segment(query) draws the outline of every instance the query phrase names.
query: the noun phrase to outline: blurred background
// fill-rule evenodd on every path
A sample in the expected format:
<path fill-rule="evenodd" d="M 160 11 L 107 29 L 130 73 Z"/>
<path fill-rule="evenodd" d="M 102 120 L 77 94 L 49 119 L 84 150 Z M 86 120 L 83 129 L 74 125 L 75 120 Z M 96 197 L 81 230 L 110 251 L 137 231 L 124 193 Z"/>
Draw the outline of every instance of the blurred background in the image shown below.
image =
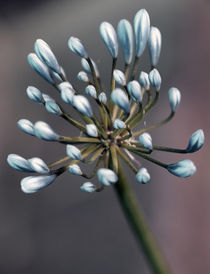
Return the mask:
<path fill-rule="evenodd" d="M 180 179 L 157 166 L 143 162 L 150 171 L 152 179 L 149 185 L 138 185 L 135 180 L 135 176 L 127 170 L 133 188 L 150 226 L 158 242 L 172 269 L 172 273 L 187 274 L 208 273 L 210 268 L 210 219 L 209 215 L 210 203 L 210 178 L 208 170 L 210 161 L 209 145 L 210 99 L 210 37 L 209 33 L 210 17 L 210 2 L 206 0 L 195 1 L 189 0 L 182 1 L 158 0 L 113 0 L 99 1 L 93 0 L 51 1 L 22 1 L 8 0 L 1 3 L 0 18 L 0 88 L 1 92 L 0 109 L 1 132 L 0 137 L 1 161 L 0 178 L 0 274 L 71 273 L 75 274 L 92 273 L 147 274 L 151 273 L 119 206 L 114 191 L 111 187 L 100 193 L 89 195 L 81 192 L 79 186 L 85 180 L 69 174 L 61 175 L 51 187 L 31 195 L 27 195 L 21 192 L 19 182 L 24 175 L 11 169 L 6 162 L 6 158 L 9 153 L 19 154 L 26 158 L 39 157 L 50 163 L 65 154 L 65 146 L 44 142 L 24 134 L 17 128 L 16 123 L 21 117 L 33 121 L 42 120 L 48 123 L 60 134 L 74 136 L 79 133 L 57 117 L 49 114 L 40 106 L 30 101 L 24 93 L 28 85 L 35 85 L 42 91 L 53 96 L 56 92 L 27 65 L 27 54 L 33 50 L 33 44 L 37 38 L 41 38 L 50 44 L 60 63 L 65 69 L 70 81 L 76 84 L 79 88 L 84 89 L 84 85 L 77 82 L 76 76 L 81 68 L 79 58 L 68 50 L 67 41 L 70 36 L 75 36 L 84 41 L 89 53 L 96 61 L 105 84 L 108 79 L 111 66 L 111 59 L 99 35 L 99 24 L 103 21 L 108 21 L 116 27 L 119 20 L 125 18 L 132 22 L 135 13 L 142 8 L 146 8 L 150 15 L 152 24 L 161 29 L 163 44 L 159 67 L 163 82 L 159 104 L 153 110 L 146 121 L 148 125 L 165 118 L 170 111 L 167 92 L 171 85 L 179 88 L 182 93 L 181 105 L 174 119 L 168 124 L 152 133 L 154 144 L 183 148 L 187 145 L 189 138 L 194 131 L 200 128 L 204 129 L 206 140 L 205 147 L 199 152 L 188 156 L 195 162 L 198 170 L 192 178 Z M 172 163 L 184 158 L 183 155 L 173 155 L 159 152 L 154 156 L 166 163 Z M 149 60 L 147 50 L 142 58 L 141 69 L 149 70 Z"/>

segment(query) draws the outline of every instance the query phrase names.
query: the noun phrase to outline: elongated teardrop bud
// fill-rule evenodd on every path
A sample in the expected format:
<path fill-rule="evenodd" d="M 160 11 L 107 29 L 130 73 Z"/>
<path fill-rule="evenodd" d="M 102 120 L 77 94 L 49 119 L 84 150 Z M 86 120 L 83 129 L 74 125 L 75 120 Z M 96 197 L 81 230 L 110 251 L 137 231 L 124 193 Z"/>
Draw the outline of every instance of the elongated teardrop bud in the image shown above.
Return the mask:
<path fill-rule="evenodd" d="M 107 22 L 102 22 L 100 26 L 100 34 L 103 41 L 110 53 L 113 58 L 117 58 L 118 54 L 118 45 L 117 36 L 115 30 L 111 24 Z"/>
<path fill-rule="evenodd" d="M 7 161 L 9 165 L 13 168 L 22 172 L 32 172 L 33 170 L 30 166 L 27 160 L 24 158 L 16 154 L 9 154 L 7 158 Z"/>
<path fill-rule="evenodd" d="M 126 79 L 124 73 L 120 70 L 116 69 L 115 71 L 114 69 L 113 75 L 116 82 L 117 83 L 122 86 L 125 86 L 126 84 Z"/>
<path fill-rule="evenodd" d="M 135 80 L 132 80 L 134 81 L 130 81 L 127 85 L 127 88 L 130 95 L 133 101 L 137 103 L 141 102 L 143 97 L 142 95 L 141 88 L 140 84 Z"/>
<path fill-rule="evenodd" d="M 54 114 L 60 116 L 63 114 L 63 113 L 60 108 L 55 102 L 49 101 L 47 103 L 46 101 L 45 107 L 48 112 L 52 114 Z"/>
<path fill-rule="evenodd" d="M 91 117 L 93 116 L 93 112 L 90 104 L 87 98 L 81 95 L 75 95 L 73 98 L 73 106 L 81 113 L 86 116 Z"/>
<path fill-rule="evenodd" d="M 169 89 L 168 94 L 170 106 L 172 111 L 175 112 L 177 109 L 180 103 L 181 99 L 181 95 L 180 91 L 176 88 L 173 87 Z"/>
<path fill-rule="evenodd" d="M 106 104 L 107 102 L 107 98 L 106 93 L 102 92 L 101 92 L 98 97 L 98 99 L 101 103 Z"/>
<path fill-rule="evenodd" d="M 30 159 L 29 158 L 28 162 L 32 170 L 36 172 L 41 174 L 45 174 L 49 173 L 50 170 L 49 169 L 46 163 L 41 159 L 37 157 L 35 157 Z"/>
<path fill-rule="evenodd" d="M 108 186 L 117 182 L 118 181 L 118 177 L 115 172 L 109 169 L 105 168 L 102 168 L 98 169 L 97 173 L 98 179 L 103 185 Z"/>
<path fill-rule="evenodd" d="M 18 127 L 24 132 L 28 134 L 33 136 L 35 135 L 34 130 L 34 126 L 32 122 L 26 119 L 20 119 L 17 123 Z"/>
<path fill-rule="evenodd" d="M 128 97 L 124 91 L 122 89 L 116 88 L 116 89 L 112 91 L 111 96 L 112 101 L 120 108 L 124 110 L 125 113 L 129 114 L 130 112 L 130 105 Z"/>
<path fill-rule="evenodd" d="M 70 37 L 68 41 L 68 45 L 70 49 L 71 50 L 76 54 L 81 57 L 83 58 L 87 58 L 88 56 L 88 54 L 80 39 L 79 39 L 75 37 Z"/>
<path fill-rule="evenodd" d="M 69 157 L 73 160 L 77 160 L 81 161 L 82 159 L 82 155 L 79 149 L 75 146 L 71 145 L 67 145 L 66 148 L 66 152 Z"/>
<path fill-rule="evenodd" d="M 186 150 L 188 153 L 192 153 L 197 151 L 203 146 L 205 139 L 204 133 L 202 129 L 198 129 L 200 130 L 195 131 L 190 138 L 188 145 L 186 149 Z"/>
<path fill-rule="evenodd" d="M 40 139 L 48 141 L 57 141 L 60 137 L 48 124 L 42 121 L 39 121 L 35 123 L 34 128 L 35 135 Z"/>
<path fill-rule="evenodd" d="M 150 84 L 149 77 L 147 73 L 143 71 L 141 71 L 139 78 L 139 82 L 141 86 L 142 87 L 146 89 L 147 90 L 151 89 L 150 88 Z"/>
<path fill-rule="evenodd" d="M 191 176 L 196 172 L 196 168 L 194 164 L 191 160 L 187 159 L 180 161 L 176 163 L 168 165 L 167 168 L 168 171 L 174 175 L 183 178 L 189 177 Z"/>
<path fill-rule="evenodd" d="M 150 30 L 150 33 L 148 41 L 149 51 L 151 64 L 154 68 L 156 66 L 159 60 L 159 58 L 161 50 L 161 34 L 158 28 L 152 26 Z"/>
<path fill-rule="evenodd" d="M 71 165 L 70 165 L 68 169 L 71 174 L 76 175 L 82 175 L 82 172 L 80 168 L 77 164 L 73 164 Z"/>
<path fill-rule="evenodd" d="M 154 70 L 150 71 L 149 75 L 149 79 L 150 83 L 156 90 L 157 91 L 159 91 L 161 86 L 161 77 L 157 69 L 152 69 Z"/>
<path fill-rule="evenodd" d="M 90 96 L 96 99 L 97 97 L 97 93 L 95 87 L 92 85 L 88 85 L 85 89 L 85 93 Z"/>
<path fill-rule="evenodd" d="M 42 94 L 40 90 L 33 86 L 28 86 L 28 89 L 27 87 L 26 92 L 28 96 L 31 100 L 40 104 L 43 104 L 44 100 Z"/>
<path fill-rule="evenodd" d="M 29 194 L 34 193 L 48 186 L 52 183 L 53 183 L 56 178 L 56 175 L 49 175 L 47 176 L 30 176 L 25 178 L 21 180 L 21 188 L 24 193 Z"/>
<path fill-rule="evenodd" d="M 152 150 L 153 148 L 152 142 L 152 138 L 150 134 L 145 132 L 146 133 L 144 133 L 139 136 L 139 141 L 142 146 L 147 149 Z"/>
<path fill-rule="evenodd" d="M 96 126 L 94 125 L 96 124 L 87 124 L 86 127 L 86 131 L 89 136 L 94 137 L 98 137 L 98 131 Z"/>
<path fill-rule="evenodd" d="M 89 78 L 86 72 L 82 71 L 80 71 L 77 76 L 78 80 L 79 80 L 85 83 L 89 83 L 89 81 L 90 83 Z"/>

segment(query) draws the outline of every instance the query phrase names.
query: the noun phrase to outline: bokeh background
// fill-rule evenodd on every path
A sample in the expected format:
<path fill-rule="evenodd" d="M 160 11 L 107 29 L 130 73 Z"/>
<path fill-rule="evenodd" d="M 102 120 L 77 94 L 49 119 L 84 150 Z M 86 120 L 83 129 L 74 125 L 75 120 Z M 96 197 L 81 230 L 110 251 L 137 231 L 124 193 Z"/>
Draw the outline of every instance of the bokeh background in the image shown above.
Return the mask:
<path fill-rule="evenodd" d="M 48 188 L 32 195 L 21 193 L 19 183 L 24 174 L 13 171 L 6 163 L 6 158 L 9 153 L 16 153 L 28 158 L 38 156 L 49 162 L 57 159 L 65 153 L 65 146 L 48 143 L 23 134 L 16 126 L 17 119 L 26 118 L 32 121 L 43 120 L 50 123 L 57 133 L 76 136 L 77 132 L 60 119 L 49 114 L 42 108 L 28 99 L 24 91 L 28 85 L 34 85 L 52 96 L 56 92 L 36 74 L 29 66 L 26 59 L 27 54 L 33 50 L 33 43 L 38 37 L 46 40 L 52 47 L 71 80 L 82 89 L 85 87 L 76 80 L 76 73 L 80 70 L 80 59 L 68 50 L 67 41 L 71 35 L 79 37 L 85 44 L 90 54 L 96 61 L 106 83 L 110 72 L 111 59 L 99 36 L 98 28 L 101 21 L 110 21 L 115 27 L 120 19 L 126 18 L 132 21 L 135 14 L 140 8 L 146 8 L 150 14 L 152 24 L 158 26 L 162 32 L 163 46 L 159 66 L 163 81 L 160 102 L 146 120 L 147 124 L 163 119 L 169 112 L 167 90 L 174 85 L 182 91 L 182 99 L 180 108 L 172 122 L 153 133 L 153 143 L 168 146 L 185 147 L 191 134 L 199 128 L 203 128 L 206 136 L 206 146 L 197 153 L 189 156 L 196 164 L 198 171 L 192 178 L 178 179 L 159 167 L 144 163 L 150 170 L 152 179 L 149 185 L 138 185 L 130 171 L 126 170 L 152 231 L 157 239 L 162 250 L 171 266 L 172 273 L 187 274 L 209 273 L 210 265 L 209 255 L 210 251 L 210 180 L 209 171 L 210 155 L 209 151 L 210 121 L 210 35 L 209 31 L 210 19 L 210 2 L 206 0 L 195 1 L 191 0 L 179 0 L 175 1 L 165 0 L 114 0 L 98 1 L 94 0 L 50 1 L 20 1 L 11 0 L 2 2 L 0 13 L 0 88 L 1 92 L 0 109 L 0 121 L 1 125 L 0 144 L 1 158 L 0 183 L 0 274 L 27 273 L 33 274 L 52 273 L 73 274 L 94 273 L 147 274 L 151 273 L 126 221 L 116 198 L 114 191 L 111 187 L 100 193 L 89 195 L 81 192 L 79 187 L 83 180 L 68 174 L 64 175 Z M 154 155 L 168 164 L 184 158 L 183 156 L 159 153 Z M 148 51 L 142 59 L 142 68 L 149 70 Z"/>

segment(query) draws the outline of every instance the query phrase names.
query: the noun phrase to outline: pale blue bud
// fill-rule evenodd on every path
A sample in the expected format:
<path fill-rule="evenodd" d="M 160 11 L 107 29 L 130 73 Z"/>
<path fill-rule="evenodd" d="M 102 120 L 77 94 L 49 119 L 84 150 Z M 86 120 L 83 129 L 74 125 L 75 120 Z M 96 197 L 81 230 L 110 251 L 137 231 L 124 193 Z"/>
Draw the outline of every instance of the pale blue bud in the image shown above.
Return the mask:
<path fill-rule="evenodd" d="M 49 169 L 46 163 L 41 159 L 37 157 L 35 157 L 30 159 L 29 158 L 28 162 L 32 170 L 36 172 L 41 174 L 45 174 L 49 173 L 50 170 Z"/>
<path fill-rule="evenodd" d="M 149 174 L 147 169 L 145 168 L 140 168 L 137 174 L 136 173 L 136 178 L 137 182 L 142 183 L 140 184 L 145 184 L 149 182 L 150 180 L 150 174 Z"/>
<path fill-rule="evenodd" d="M 126 64 L 130 64 L 132 60 L 133 52 L 133 31 L 130 22 L 125 19 L 122 19 L 118 24 L 117 30 L 118 34 L 118 38 L 123 52 L 123 56 Z"/>
<path fill-rule="evenodd" d="M 36 54 L 32 53 L 30 53 L 27 58 L 28 60 L 29 65 L 41 76 L 50 83 L 53 84 L 54 82 L 54 81 L 51 76 L 48 68 L 37 56 Z"/>
<path fill-rule="evenodd" d="M 118 54 L 118 45 L 117 36 L 115 30 L 111 24 L 107 22 L 102 22 L 100 25 L 100 29 L 99 27 L 101 37 L 103 41 L 110 53 L 113 58 L 117 58 Z"/>
<path fill-rule="evenodd" d="M 98 131 L 96 126 L 94 125 L 96 124 L 87 124 L 86 127 L 86 131 L 89 136 L 94 137 L 98 137 Z"/>
<path fill-rule="evenodd" d="M 70 37 L 68 41 L 68 45 L 69 47 L 74 53 L 83 58 L 87 58 L 88 56 L 88 54 L 80 39 L 79 39 L 75 37 Z"/>
<path fill-rule="evenodd" d="M 107 98 L 106 93 L 102 92 L 101 92 L 98 97 L 98 99 L 101 103 L 106 104 L 107 102 Z"/>
<path fill-rule="evenodd" d="M 150 58 L 151 64 L 152 66 L 156 66 L 158 62 L 161 50 L 161 34 L 158 28 L 152 26 L 150 30 L 150 34 L 149 36 L 148 43 Z"/>
<path fill-rule="evenodd" d="M 82 158 L 82 155 L 79 149 L 75 146 L 71 145 L 67 145 L 66 148 L 66 154 L 73 160 L 80 160 L 81 162 Z"/>
<path fill-rule="evenodd" d="M 68 169 L 71 174 L 76 175 L 82 175 L 82 172 L 80 168 L 77 164 L 73 164 L 71 165 L 70 165 Z"/>
<path fill-rule="evenodd" d="M 151 89 L 150 88 L 150 84 L 149 77 L 147 73 L 143 71 L 141 71 L 139 78 L 140 85 L 147 90 Z"/>
<path fill-rule="evenodd" d="M 61 71 L 60 67 L 56 58 L 50 47 L 46 42 L 41 39 L 37 39 L 34 45 L 34 50 L 37 55 L 43 63 L 44 63 L 51 69 L 55 72 L 59 74 Z"/>
<path fill-rule="evenodd" d="M 52 183 L 56 179 L 56 175 L 50 175 L 46 176 L 30 176 L 25 178 L 21 180 L 21 189 L 24 193 L 29 194 L 34 193 L 46 187 Z"/>
<path fill-rule="evenodd" d="M 175 112 L 177 109 L 180 103 L 181 99 L 181 95 L 180 91 L 176 88 L 173 87 L 169 89 L 168 94 L 170 106 L 172 111 Z"/>
<path fill-rule="evenodd" d="M 79 80 L 85 83 L 89 83 L 89 78 L 86 72 L 82 71 L 80 71 L 77 76 L 78 80 Z"/>
<path fill-rule="evenodd" d="M 26 119 L 20 119 L 17 123 L 18 127 L 23 131 L 28 134 L 33 136 L 35 135 L 34 130 L 34 126 L 32 122 Z"/>
<path fill-rule="evenodd" d="M 142 95 L 141 88 L 140 84 L 135 80 L 132 80 L 134 81 L 130 81 L 127 85 L 127 88 L 129 93 L 131 97 L 134 102 L 138 103 L 142 101 L 142 97 L 143 97 Z"/>
<path fill-rule="evenodd" d="M 113 76 L 117 84 L 118 83 L 120 85 L 125 86 L 126 84 L 126 79 L 124 73 L 122 71 L 115 69 L 113 73 Z"/>
<path fill-rule="evenodd" d="M 35 135 L 40 139 L 48 141 L 57 141 L 60 137 L 48 124 L 42 121 L 39 121 L 35 123 L 34 128 Z"/>
<path fill-rule="evenodd" d="M 88 62 L 85 58 L 82 58 L 81 60 L 81 64 L 83 68 L 87 73 L 92 74 L 92 72 Z M 99 71 L 95 62 L 91 59 L 92 64 L 97 78 L 99 78 L 100 74 L 99 75 Z"/>
<path fill-rule="evenodd" d="M 96 189 L 94 185 L 92 185 L 94 184 L 90 182 L 86 182 L 84 183 L 80 186 L 80 190 L 84 192 L 91 193 L 95 191 Z"/>
<path fill-rule="evenodd" d="M 67 82 L 63 82 L 58 85 L 58 89 L 61 91 L 66 88 L 74 90 L 73 89 L 73 87 L 69 82 L 65 81 Z"/>
<path fill-rule="evenodd" d="M 54 114 L 60 116 L 63 114 L 63 113 L 60 108 L 55 102 L 49 101 L 47 103 L 46 101 L 45 107 L 48 112 L 52 114 Z"/>
<path fill-rule="evenodd" d="M 43 93 L 42 95 L 45 103 L 50 102 L 55 102 L 55 101 L 52 97 L 47 94 L 45 94 Z"/>
<path fill-rule="evenodd" d="M 118 177 L 115 172 L 109 169 L 105 168 L 101 168 L 99 169 L 98 169 L 97 173 L 98 179 L 100 183 L 106 186 L 108 186 L 117 182 L 118 181 Z"/>
<path fill-rule="evenodd" d="M 139 137 L 139 141 L 142 146 L 147 149 L 152 150 L 153 147 L 152 142 L 152 138 L 150 134 L 145 132 L 146 133 L 141 134 Z"/>
<path fill-rule="evenodd" d="M 154 70 L 150 71 L 149 76 L 149 80 L 151 85 L 158 91 L 160 90 L 161 84 L 161 77 L 157 69 L 152 69 Z"/>
<path fill-rule="evenodd" d="M 196 168 L 194 164 L 191 160 L 187 159 L 186 159 L 184 160 L 183 160 L 173 164 L 171 164 L 167 166 L 167 170 L 174 175 L 179 177 L 184 178 L 191 176 L 196 172 Z"/>
<path fill-rule="evenodd" d="M 33 86 L 28 86 L 28 89 L 27 87 L 26 92 L 28 96 L 31 100 L 40 104 L 43 104 L 44 99 L 43 98 L 42 94 L 40 90 Z"/>
<path fill-rule="evenodd" d="M 111 94 L 111 98 L 112 100 L 119 108 L 123 109 L 125 113 L 129 114 L 130 112 L 130 105 L 129 100 L 127 94 L 121 89 L 117 88 L 113 90 Z"/>
<path fill-rule="evenodd" d="M 116 129 L 121 129 L 126 128 L 126 124 L 120 119 L 118 118 L 117 117 L 113 123 L 113 127 Z"/>
<path fill-rule="evenodd" d="M 140 9 L 136 14 L 134 18 L 134 28 L 136 47 L 136 56 L 139 57 L 141 56 L 144 51 L 145 48 L 149 37 L 150 29 L 150 19 L 148 14 L 146 10 L 144 9 Z"/>
<path fill-rule="evenodd" d="M 61 93 L 61 96 L 62 100 L 68 104 L 72 104 L 73 102 L 73 97 L 75 93 L 75 92 L 72 86 L 69 82 L 62 82 L 62 83 L 58 85 L 58 87 Z"/>
<path fill-rule="evenodd" d="M 16 154 L 9 154 L 7 158 L 7 161 L 10 166 L 15 169 L 23 172 L 32 172 L 33 170 L 30 166 L 27 160 L 24 158 Z"/>
<path fill-rule="evenodd" d="M 88 85 L 85 89 L 85 93 L 90 96 L 96 99 L 97 97 L 97 93 L 95 87 L 92 85 Z"/>
<path fill-rule="evenodd" d="M 200 130 L 195 131 L 190 138 L 186 151 L 189 153 L 195 152 L 197 151 L 203 146 L 205 139 L 204 133 L 202 129 L 198 129 Z"/>
<path fill-rule="evenodd" d="M 73 98 L 73 106 L 81 113 L 86 116 L 91 117 L 93 116 L 93 112 L 90 104 L 87 98 L 81 95 L 75 95 Z"/>

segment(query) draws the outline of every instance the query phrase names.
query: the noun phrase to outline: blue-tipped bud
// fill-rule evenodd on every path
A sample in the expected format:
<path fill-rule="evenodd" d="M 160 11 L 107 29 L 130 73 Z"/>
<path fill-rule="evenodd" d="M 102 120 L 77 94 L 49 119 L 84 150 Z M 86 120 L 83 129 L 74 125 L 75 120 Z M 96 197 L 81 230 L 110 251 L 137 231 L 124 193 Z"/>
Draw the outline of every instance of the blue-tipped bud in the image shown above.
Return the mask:
<path fill-rule="evenodd" d="M 35 123 L 34 128 L 35 135 L 40 139 L 48 141 L 57 141 L 60 137 L 48 124 L 42 121 L 39 121 Z"/>
<path fill-rule="evenodd" d="M 96 189 L 93 183 L 89 182 L 87 182 L 83 183 L 80 187 L 80 190 L 84 192 L 91 193 L 95 191 Z"/>
<path fill-rule="evenodd" d="M 130 81 L 127 85 L 127 88 L 129 93 L 131 97 L 134 102 L 138 103 L 142 101 L 142 97 L 143 97 L 142 95 L 141 88 L 140 84 L 135 80 L 132 80 L 134 81 Z"/>
<path fill-rule="evenodd" d="M 76 175 L 82 175 L 83 174 L 80 168 L 77 164 L 73 164 L 71 165 L 70 165 L 68 169 L 71 174 Z"/>
<path fill-rule="evenodd" d="M 139 57 L 141 56 L 144 51 L 145 48 L 149 37 L 150 29 L 150 19 L 148 14 L 146 10 L 144 9 L 140 9 L 136 14 L 134 18 L 134 28 L 136 47 L 136 56 Z"/>
<path fill-rule="evenodd" d="M 151 89 L 150 88 L 150 84 L 149 77 L 147 73 L 143 71 L 141 71 L 139 78 L 140 85 L 147 90 Z"/>
<path fill-rule="evenodd" d="M 33 86 L 28 86 L 28 89 L 27 87 L 26 92 L 28 96 L 31 100 L 40 104 L 43 104 L 44 100 L 42 94 L 40 90 Z"/>
<path fill-rule="evenodd" d="M 145 132 L 146 133 L 141 134 L 139 137 L 139 141 L 142 146 L 147 149 L 152 150 L 153 147 L 152 142 L 152 138 L 150 134 Z"/>
<path fill-rule="evenodd" d="M 55 101 L 52 97 L 47 94 L 45 94 L 43 93 L 42 95 L 45 103 L 50 102 L 55 102 Z"/>
<path fill-rule="evenodd" d="M 105 92 L 101 92 L 98 97 L 98 99 L 101 103 L 106 104 L 107 102 L 107 97 Z"/>
<path fill-rule="evenodd" d="M 103 41 L 110 53 L 113 58 L 117 58 L 118 54 L 118 45 L 117 36 L 115 30 L 111 24 L 107 22 L 102 22 L 100 25 L 100 29 L 99 27 L 101 37 Z"/>
<path fill-rule="evenodd" d="M 88 56 L 88 54 L 80 39 L 79 39 L 75 37 L 70 37 L 68 41 L 68 45 L 70 49 L 71 50 L 76 54 L 81 57 L 83 58 L 87 58 Z"/>
<path fill-rule="evenodd" d="M 17 123 L 18 127 L 24 132 L 28 134 L 33 136 L 35 135 L 34 130 L 34 126 L 32 122 L 26 119 L 20 119 Z"/>
<path fill-rule="evenodd" d="M 126 126 L 125 122 L 124 122 L 120 119 L 118 118 L 117 117 L 113 123 L 113 127 L 116 129 L 121 129 L 126 128 Z"/>
<path fill-rule="evenodd" d="M 168 93 L 169 101 L 172 112 L 175 112 L 177 109 L 180 103 L 181 99 L 181 95 L 180 91 L 176 88 L 173 87 L 169 89 Z"/>
<path fill-rule="evenodd" d="M 122 86 L 125 86 L 126 84 L 126 79 L 124 73 L 120 70 L 115 69 L 113 73 L 114 81 L 115 79 L 116 83 Z"/>
<path fill-rule="evenodd" d="M 27 58 L 28 60 L 29 65 L 41 76 L 50 83 L 53 84 L 54 82 L 54 81 L 51 76 L 48 68 L 37 56 L 36 54 L 32 53 L 30 53 Z"/>
<path fill-rule="evenodd" d="M 52 183 L 56 179 L 56 175 L 50 175 L 46 176 L 30 176 L 25 178 L 21 180 L 21 189 L 24 193 L 29 194 L 34 193 L 46 187 Z"/>
<path fill-rule="evenodd" d="M 73 106 L 81 113 L 86 116 L 91 117 L 93 116 L 93 112 L 90 104 L 87 98 L 81 95 L 75 95 L 73 98 Z"/>
<path fill-rule="evenodd" d="M 119 108 L 123 109 L 125 113 L 129 114 L 130 112 L 130 105 L 129 100 L 127 94 L 121 89 L 117 88 L 113 90 L 111 94 L 111 98 L 112 100 Z"/>
<path fill-rule="evenodd" d="M 96 126 L 94 125 L 96 124 L 87 124 L 86 127 L 86 131 L 89 136 L 94 137 L 98 137 L 98 131 Z"/>
<path fill-rule="evenodd" d="M 152 26 L 150 30 L 150 34 L 149 36 L 148 43 L 150 58 L 151 64 L 152 66 L 156 66 L 158 62 L 161 50 L 161 34 L 158 28 Z"/>
<path fill-rule="evenodd" d="M 118 177 L 115 172 L 109 169 L 105 168 L 100 168 L 99 170 L 98 168 L 97 174 L 99 182 L 105 186 L 108 186 L 117 182 L 118 181 Z"/>
<path fill-rule="evenodd" d="M 196 171 L 196 167 L 192 161 L 188 159 L 187 159 L 180 161 L 176 163 L 168 165 L 167 168 L 168 171 L 174 175 L 179 177 L 184 178 L 192 176 Z"/>
<path fill-rule="evenodd" d="M 32 172 L 33 170 L 30 166 L 27 160 L 24 158 L 16 154 L 9 154 L 7 158 L 7 161 L 9 165 L 13 168 L 22 172 Z"/>
<path fill-rule="evenodd" d="M 82 71 L 80 71 L 77 76 L 78 80 L 79 80 L 85 83 L 89 83 L 89 81 L 90 83 L 89 78 L 86 72 Z"/>
<path fill-rule="evenodd" d="M 87 73 L 92 74 L 92 72 L 88 62 L 85 58 L 82 58 L 81 60 L 81 64 L 83 68 Z M 94 70 L 97 78 L 101 77 L 100 76 L 99 71 L 95 62 L 91 59 L 91 61 L 93 65 Z"/>
<path fill-rule="evenodd" d="M 58 89 L 61 91 L 66 88 L 74 90 L 73 89 L 73 87 L 69 82 L 65 81 L 67 82 L 63 82 L 58 85 Z"/>
<path fill-rule="evenodd" d="M 49 169 L 46 163 L 41 159 L 37 157 L 35 157 L 30 159 L 29 158 L 28 162 L 32 170 L 36 172 L 41 174 L 45 174 L 49 173 L 50 170 Z"/>
<path fill-rule="evenodd" d="M 157 91 L 159 91 L 161 86 L 161 77 L 157 69 L 152 69 L 154 70 L 150 71 L 149 75 L 149 79 L 150 83 L 156 90 Z"/>
<path fill-rule="evenodd" d="M 145 184 L 149 182 L 150 180 L 150 174 L 149 174 L 147 169 L 145 168 L 140 168 L 137 174 L 136 175 L 136 179 L 138 183 Z"/>
<path fill-rule="evenodd" d="M 72 86 L 69 82 L 64 82 L 60 84 L 59 83 L 58 87 L 61 93 L 60 92 L 62 100 L 68 104 L 72 104 L 73 102 L 73 97 L 75 93 L 75 92 Z"/>
<path fill-rule="evenodd" d="M 48 112 L 52 114 L 54 114 L 60 116 L 63 114 L 63 113 L 60 108 L 55 102 L 49 101 L 47 103 L 46 101 L 45 107 Z"/>
<path fill-rule="evenodd" d="M 37 39 L 34 45 L 34 50 L 37 55 L 43 63 L 44 63 L 51 69 L 55 72 L 59 74 L 61 72 L 60 65 L 59 65 L 57 60 L 49 45 L 44 41 L 41 39 Z"/>
<path fill-rule="evenodd" d="M 77 160 L 81 161 L 82 159 L 82 155 L 79 149 L 75 146 L 71 145 L 67 145 L 66 148 L 66 153 L 69 157 L 70 158 L 73 160 Z"/>
<path fill-rule="evenodd" d="M 88 85 L 85 89 L 85 93 L 90 96 L 96 99 L 97 97 L 97 93 L 95 87 L 92 85 Z"/>
<path fill-rule="evenodd" d="M 200 130 L 195 131 L 190 138 L 188 145 L 186 149 L 186 150 L 188 153 L 192 153 L 197 151 L 203 146 L 205 139 L 204 133 L 202 129 L 198 129 Z"/>
<path fill-rule="evenodd" d="M 133 32 L 132 27 L 129 21 L 125 19 L 122 19 L 118 24 L 117 30 L 118 34 L 118 38 L 123 52 L 123 56 L 126 64 L 130 64 L 132 60 L 133 52 Z"/>

